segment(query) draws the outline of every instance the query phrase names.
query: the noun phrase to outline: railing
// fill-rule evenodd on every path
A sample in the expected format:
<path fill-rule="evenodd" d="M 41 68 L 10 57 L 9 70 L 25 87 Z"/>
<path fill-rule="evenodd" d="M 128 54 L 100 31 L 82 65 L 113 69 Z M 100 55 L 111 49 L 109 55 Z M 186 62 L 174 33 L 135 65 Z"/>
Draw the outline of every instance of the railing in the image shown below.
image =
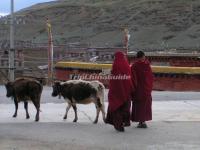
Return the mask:
<path fill-rule="evenodd" d="M 16 50 L 15 55 L 15 60 L 14 65 L 16 70 L 23 70 L 24 66 L 24 58 L 23 51 L 19 50 Z M 5 54 L 5 51 L 0 51 L 0 69 L 9 69 L 9 57 L 8 52 L 9 52 L 8 50 Z"/>
<path fill-rule="evenodd" d="M 9 62 L 8 58 L 1 58 L 0 61 L 0 69 L 8 69 L 9 67 Z M 17 58 L 15 58 L 15 69 L 18 70 L 23 70 L 24 68 L 24 62 L 21 60 Z"/>

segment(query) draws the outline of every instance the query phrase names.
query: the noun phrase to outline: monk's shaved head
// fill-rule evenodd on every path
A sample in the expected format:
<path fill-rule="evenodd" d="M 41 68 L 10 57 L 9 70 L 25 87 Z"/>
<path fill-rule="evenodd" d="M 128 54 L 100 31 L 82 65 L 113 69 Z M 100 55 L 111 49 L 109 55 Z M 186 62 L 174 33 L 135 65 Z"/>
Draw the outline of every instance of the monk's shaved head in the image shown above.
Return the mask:
<path fill-rule="evenodd" d="M 145 56 L 145 53 L 142 51 L 138 51 L 136 55 L 137 58 L 141 58 Z"/>

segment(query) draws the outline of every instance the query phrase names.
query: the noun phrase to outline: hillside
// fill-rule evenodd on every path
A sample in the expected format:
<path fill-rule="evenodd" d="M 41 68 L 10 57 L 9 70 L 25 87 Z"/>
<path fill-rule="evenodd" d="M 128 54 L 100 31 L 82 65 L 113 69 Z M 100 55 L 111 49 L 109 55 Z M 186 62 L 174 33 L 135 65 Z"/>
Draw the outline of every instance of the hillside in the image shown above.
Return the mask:
<path fill-rule="evenodd" d="M 35 5 L 31 7 L 22 10 L 16 13 L 18 17 L 25 21 L 17 26 L 16 34 L 17 40 L 29 40 L 35 42 L 47 42 L 47 36 L 45 22 L 46 17 L 50 18 L 52 23 L 54 43 L 59 44 L 74 43 L 72 42 L 88 43 L 92 46 L 121 46 L 123 39 L 123 28 L 127 26 L 130 31 L 131 36 L 130 41 L 130 47 L 132 50 L 139 49 L 156 49 L 179 48 L 191 49 L 192 48 L 199 48 L 200 34 L 200 0 L 121 0 L 59 0 L 57 1 L 44 3 Z M 6 36 L 1 36 L 0 40 L 6 38 Z"/>

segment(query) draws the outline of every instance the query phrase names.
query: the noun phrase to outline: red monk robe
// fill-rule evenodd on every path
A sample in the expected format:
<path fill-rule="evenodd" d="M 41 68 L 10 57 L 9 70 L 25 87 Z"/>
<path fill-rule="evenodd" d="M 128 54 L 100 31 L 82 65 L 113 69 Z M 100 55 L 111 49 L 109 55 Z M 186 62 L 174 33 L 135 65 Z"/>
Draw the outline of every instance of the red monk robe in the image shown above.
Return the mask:
<path fill-rule="evenodd" d="M 124 126 L 130 126 L 130 115 L 131 97 L 131 93 L 133 88 L 131 78 L 131 70 L 127 60 L 125 56 L 122 52 L 116 52 L 115 55 L 115 59 L 112 67 L 111 74 L 112 79 L 110 79 L 109 89 L 108 98 L 108 102 L 109 102 L 107 115 L 106 120 L 106 122 L 112 125 L 114 125 L 115 129 L 119 131 L 124 131 Z M 114 79 L 116 77 L 122 76 L 126 75 L 127 79 Z"/>
<path fill-rule="evenodd" d="M 138 127 L 139 128 L 146 128 L 147 126 L 145 122 L 146 121 L 152 120 L 152 98 L 151 94 L 153 86 L 153 76 L 149 61 L 145 59 L 144 53 L 141 50 L 137 55 L 138 60 L 131 66 L 132 78 L 134 82 L 133 83 L 135 88 L 134 89 L 135 92 L 134 93 L 132 107 L 132 111 L 131 120 L 135 122 L 139 122 Z"/>

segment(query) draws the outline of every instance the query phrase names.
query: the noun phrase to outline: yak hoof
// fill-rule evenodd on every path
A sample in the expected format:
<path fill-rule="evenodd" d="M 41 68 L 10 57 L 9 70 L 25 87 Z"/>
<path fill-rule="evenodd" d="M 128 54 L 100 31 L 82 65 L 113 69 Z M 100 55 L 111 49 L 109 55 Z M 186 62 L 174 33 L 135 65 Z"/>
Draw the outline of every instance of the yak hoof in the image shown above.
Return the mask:
<path fill-rule="evenodd" d="M 92 123 L 97 124 L 98 121 L 96 120 Z"/>
<path fill-rule="evenodd" d="M 67 118 L 67 116 L 64 116 L 63 119 L 66 120 Z"/>
<path fill-rule="evenodd" d="M 31 117 L 28 115 L 27 114 L 26 119 L 29 119 Z"/>
<path fill-rule="evenodd" d="M 77 119 L 74 119 L 73 122 L 77 122 Z"/>
<path fill-rule="evenodd" d="M 35 121 L 38 122 L 39 120 L 39 118 L 36 118 Z"/>
<path fill-rule="evenodd" d="M 13 118 L 16 118 L 17 116 L 17 114 L 15 114 L 14 113 Z"/>

